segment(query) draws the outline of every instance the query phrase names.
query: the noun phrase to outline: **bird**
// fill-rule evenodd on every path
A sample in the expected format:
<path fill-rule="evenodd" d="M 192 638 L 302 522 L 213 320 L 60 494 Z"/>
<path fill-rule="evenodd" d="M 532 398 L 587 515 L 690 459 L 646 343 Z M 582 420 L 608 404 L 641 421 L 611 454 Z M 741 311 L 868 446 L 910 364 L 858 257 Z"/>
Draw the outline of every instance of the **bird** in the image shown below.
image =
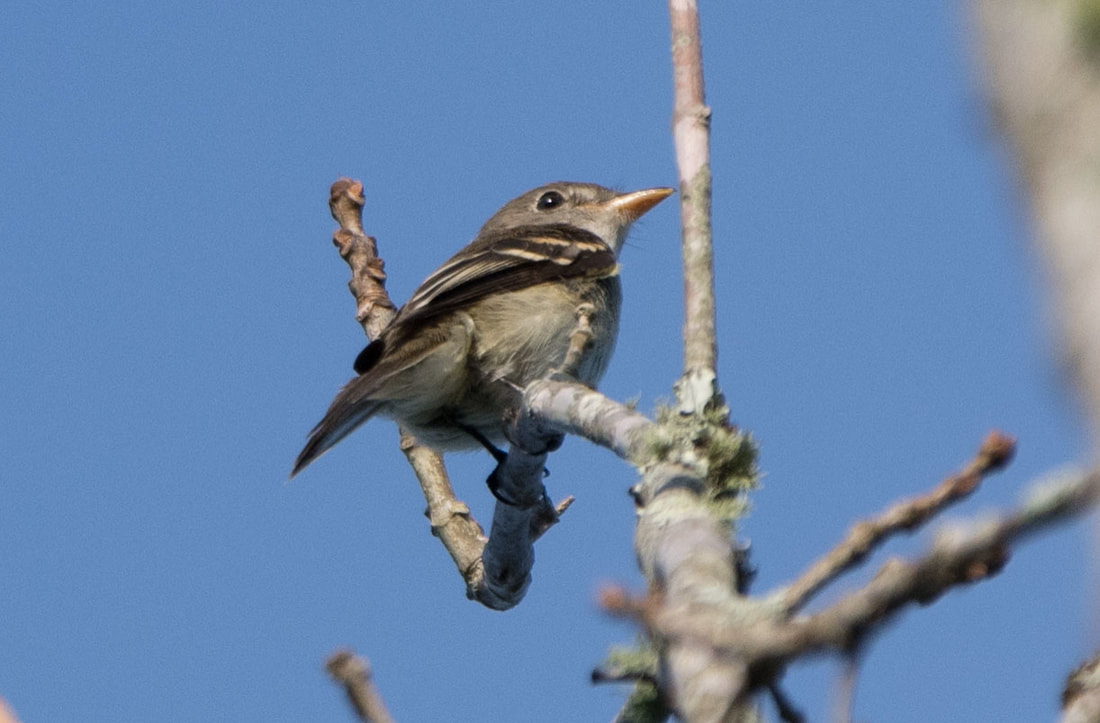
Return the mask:
<path fill-rule="evenodd" d="M 484 224 L 474 238 L 423 281 L 385 329 L 355 358 L 355 376 L 339 391 L 293 464 L 292 478 L 374 415 L 392 417 L 424 444 L 439 452 L 485 447 L 500 461 L 509 412 L 518 408 L 523 387 L 562 368 L 580 313 L 588 323 L 589 342 L 571 371 L 577 381 L 594 388 L 606 370 L 616 341 L 621 302 L 618 256 L 630 228 L 636 220 L 674 192 L 672 188 L 658 187 L 622 193 L 592 183 L 556 182 L 527 191 L 505 204 Z"/>

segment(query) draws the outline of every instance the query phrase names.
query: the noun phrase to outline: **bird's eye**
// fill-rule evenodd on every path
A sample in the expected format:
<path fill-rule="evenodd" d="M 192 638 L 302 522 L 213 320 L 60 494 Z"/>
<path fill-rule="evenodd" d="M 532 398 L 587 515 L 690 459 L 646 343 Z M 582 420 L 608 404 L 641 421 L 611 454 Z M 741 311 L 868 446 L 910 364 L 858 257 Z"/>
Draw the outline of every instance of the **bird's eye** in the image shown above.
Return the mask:
<path fill-rule="evenodd" d="M 554 191 L 548 191 L 540 196 L 536 204 L 537 210 L 546 210 L 558 207 L 564 203 L 564 198 L 561 193 Z"/>

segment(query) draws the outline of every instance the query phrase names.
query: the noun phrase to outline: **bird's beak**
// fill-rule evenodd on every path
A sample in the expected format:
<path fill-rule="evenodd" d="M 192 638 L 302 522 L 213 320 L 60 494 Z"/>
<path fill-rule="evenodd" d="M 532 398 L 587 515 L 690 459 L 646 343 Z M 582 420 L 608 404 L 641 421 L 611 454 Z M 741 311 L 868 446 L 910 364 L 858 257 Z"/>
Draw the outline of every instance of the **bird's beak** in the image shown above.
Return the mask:
<path fill-rule="evenodd" d="M 631 192 L 619 195 L 602 204 L 604 208 L 615 211 L 628 223 L 632 223 L 674 192 L 674 188 L 660 187 Z"/>

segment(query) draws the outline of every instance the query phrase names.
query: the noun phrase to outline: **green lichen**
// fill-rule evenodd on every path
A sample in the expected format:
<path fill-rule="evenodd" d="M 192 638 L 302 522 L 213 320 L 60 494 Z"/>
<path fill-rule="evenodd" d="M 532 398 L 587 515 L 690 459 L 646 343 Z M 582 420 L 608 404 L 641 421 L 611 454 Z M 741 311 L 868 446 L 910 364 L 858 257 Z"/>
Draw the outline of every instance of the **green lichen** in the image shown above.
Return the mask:
<path fill-rule="evenodd" d="M 732 520 L 744 515 L 747 505 L 744 493 L 755 487 L 759 476 L 757 465 L 758 449 L 750 434 L 730 424 L 728 408 L 719 396 L 697 414 L 682 414 L 667 405 L 660 405 L 655 412 L 656 425 L 646 439 L 646 451 L 651 460 L 682 464 L 697 471 L 704 481 L 708 503 L 720 519 Z"/>
<path fill-rule="evenodd" d="M 1093 63 L 1100 63 L 1100 0 L 1077 0 L 1074 7 L 1074 31 L 1078 46 Z"/>
<path fill-rule="evenodd" d="M 650 682 L 643 682 L 639 681 L 635 686 L 623 707 L 617 719 L 637 723 L 659 723 L 667 720 L 670 714 L 660 695 L 656 685 Z"/>
<path fill-rule="evenodd" d="M 638 643 L 632 647 L 620 646 L 615 646 L 610 649 L 604 661 L 600 666 L 605 675 L 618 679 L 637 679 L 644 678 L 655 679 L 658 671 L 658 656 L 656 651 L 646 639 L 639 639 Z"/>
<path fill-rule="evenodd" d="M 634 680 L 634 686 L 617 719 L 641 723 L 666 721 L 670 713 L 654 682 L 658 673 L 658 655 L 651 642 L 641 637 L 634 647 L 615 646 L 610 650 L 605 660 L 594 674 L 594 679 L 627 681 Z"/>

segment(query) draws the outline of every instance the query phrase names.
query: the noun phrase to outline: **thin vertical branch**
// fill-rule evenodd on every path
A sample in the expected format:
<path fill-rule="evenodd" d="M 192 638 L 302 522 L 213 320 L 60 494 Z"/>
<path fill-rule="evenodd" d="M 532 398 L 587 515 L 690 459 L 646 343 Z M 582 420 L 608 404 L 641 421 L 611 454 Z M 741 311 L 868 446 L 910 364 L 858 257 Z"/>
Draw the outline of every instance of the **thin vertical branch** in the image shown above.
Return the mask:
<path fill-rule="evenodd" d="M 396 307 L 390 299 L 385 287 L 386 275 L 384 269 L 384 261 L 378 256 L 375 238 L 365 234 L 362 224 L 362 210 L 365 202 L 362 183 L 346 178 L 342 178 L 331 184 L 329 204 L 331 215 L 340 225 L 340 229 L 334 233 L 333 241 L 353 274 L 347 286 L 357 302 L 356 318 L 369 340 L 377 338 L 396 314 Z"/>
<path fill-rule="evenodd" d="M 676 386 L 679 413 L 662 423 L 662 430 L 673 443 L 665 456 L 642 466 L 643 478 L 633 491 L 638 508 L 635 542 L 637 559 L 654 595 L 660 597 L 663 606 L 688 616 L 701 609 L 735 610 L 738 600 L 733 548 L 730 543 L 731 519 L 709 503 L 714 486 L 729 483 L 700 460 L 708 457 L 700 448 L 704 439 L 733 439 L 716 384 L 716 357 L 714 279 L 710 218 L 709 109 L 705 107 L 698 11 L 694 0 L 669 0 L 674 88 L 673 134 L 679 171 L 685 300 L 684 347 L 684 374 Z M 666 638 L 660 643 L 658 684 L 664 701 L 681 719 L 691 721 L 741 721 L 751 716 L 751 702 L 741 699 L 749 684 L 749 671 L 741 660 L 716 654 L 708 641 Z M 681 422 L 694 431 L 676 430 Z M 707 417 L 707 409 L 721 413 Z"/>
<path fill-rule="evenodd" d="M 373 340 L 379 336 L 396 314 L 396 306 L 390 299 L 385 287 L 384 261 L 378 256 L 376 239 L 365 234 L 362 223 L 362 212 L 365 202 L 362 183 L 353 179 L 341 178 L 331 185 L 329 203 L 331 214 L 341 227 L 333 234 L 333 242 L 353 274 L 348 286 L 357 304 L 356 318 L 368 338 Z M 433 532 L 442 542 L 466 581 L 468 593 L 472 598 L 484 583 L 481 556 L 484 540 L 483 532 L 465 504 L 455 496 L 441 456 L 431 449 L 417 444 L 416 439 L 402 430 L 401 448 L 414 471 L 428 505 L 427 513 Z"/>
<path fill-rule="evenodd" d="M 855 696 L 859 672 L 859 657 L 857 653 L 852 653 L 844 656 L 841 672 L 836 682 L 835 697 L 833 709 L 833 720 L 837 723 L 849 723 L 853 720 Z"/>
<path fill-rule="evenodd" d="M 673 135 L 679 173 L 685 302 L 684 349 L 685 374 L 713 372 L 716 366 L 714 272 L 711 225 L 711 182 L 709 158 L 709 140 L 710 110 L 705 104 L 698 10 L 695 0 L 669 0 L 674 88 Z"/>

